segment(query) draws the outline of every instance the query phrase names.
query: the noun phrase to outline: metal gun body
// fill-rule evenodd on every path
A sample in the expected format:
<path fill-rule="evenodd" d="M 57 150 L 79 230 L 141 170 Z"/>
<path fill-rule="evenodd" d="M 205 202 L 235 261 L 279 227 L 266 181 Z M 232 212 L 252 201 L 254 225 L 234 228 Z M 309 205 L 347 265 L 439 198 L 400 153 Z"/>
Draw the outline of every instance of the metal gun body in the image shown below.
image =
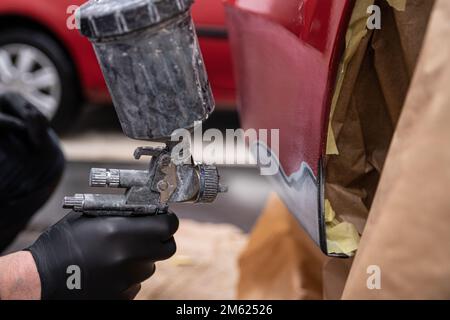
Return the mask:
<path fill-rule="evenodd" d="M 148 155 L 152 155 L 148 170 L 128 170 L 95 168 L 91 169 L 89 183 L 91 187 L 119 188 L 125 190 L 123 194 L 77 194 L 71 197 L 65 197 L 63 207 L 90 215 L 109 215 L 128 216 L 151 215 L 162 213 L 167 211 L 169 204 L 190 202 L 195 203 L 209 203 L 214 201 L 219 193 L 227 190 L 219 184 L 219 175 L 216 167 L 210 165 L 194 164 L 192 160 L 188 163 L 175 163 L 171 156 L 171 147 L 165 149 L 141 148 L 136 150 L 135 157 L 139 159 L 143 152 Z"/>
<path fill-rule="evenodd" d="M 136 150 L 134 155 L 137 160 L 142 156 L 151 156 L 148 170 L 92 169 L 89 180 L 92 187 L 124 188 L 124 194 L 79 194 L 64 199 L 63 207 L 91 215 L 114 215 L 129 216 L 158 214 L 167 211 L 169 204 L 187 202 L 213 202 L 219 192 L 226 191 L 219 185 L 219 175 L 216 166 L 197 164 L 191 159 L 181 162 L 171 155 L 176 145 L 171 141 L 171 134 L 178 129 L 192 129 L 196 121 L 205 121 L 214 109 L 214 102 L 190 11 L 193 0 L 90 0 L 81 7 L 79 13 L 81 33 L 91 41 L 113 100 L 116 112 L 124 132 L 130 138 L 141 140 L 164 142 L 167 146 L 163 148 L 140 147 Z"/>

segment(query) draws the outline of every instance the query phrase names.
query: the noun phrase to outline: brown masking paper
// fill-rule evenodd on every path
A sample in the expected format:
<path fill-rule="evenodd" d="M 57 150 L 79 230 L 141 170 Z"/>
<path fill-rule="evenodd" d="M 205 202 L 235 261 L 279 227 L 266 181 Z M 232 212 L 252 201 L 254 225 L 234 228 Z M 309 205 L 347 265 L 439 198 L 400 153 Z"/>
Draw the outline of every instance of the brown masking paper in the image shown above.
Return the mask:
<path fill-rule="evenodd" d="M 336 143 L 338 154 L 328 154 L 326 164 L 326 196 L 336 214 L 337 219 L 353 224 L 358 232 L 362 234 L 378 184 L 390 143 L 396 127 L 415 67 L 433 4 L 432 0 L 408 0 L 404 11 L 397 11 L 384 0 L 376 2 L 382 10 L 382 30 L 367 30 L 356 49 L 350 48 L 352 52 L 350 60 L 345 54 L 343 61 L 347 63 L 341 87 L 338 78 L 337 90 L 340 90 L 332 111 L 331 126 Z M 402 3 L 396 2 L 396 7 L 402 8 Z"/>
<path fill-rule="evenodd" d="M 382 30 L 365 30 L 350 56 L 339 86 L 339 94 L 335 94 L 335 103 L 331 120 L 331 130 L 336 142 L 336 152 L 326 157 L 326 196 L 329 201 L 330 210 L 334 210 L 336 220 L 353 225 L 362 237 L 362 244 L 359 250 L 373 250 L 364 245 L 364 228 L 388 151 L 416 65 L 434 1 L 430 0 L 407 0 L 404 12 L 397 11 L 384 0 L 376 2 L 382 9 Z M 272 197 L 251 235 L 249 244 L 241 256 L 238 297 L 245 299 L 340 299 L 352 260 L 326 258 L 307 236 L 279 199 Z M 379 230 L 379 236 L 383 237 L 383 231 Z"/>
<path fill-rule="evenodd" d="M 450 198 L 448 194 L 450 189 L 450 94 L 449 86 L 450 76 L 450 0 L 437 0 L 418 65 L 384 169 L 380 183 L 361 242 L 344 291 L 343 298 L 348 299 L 450 299 L 450 231 Z M 368 276 L 367 272 L 368 266 L 377 266 L 379 271 L 380 288 L 370 290 L 367 285 Z"/>
<path fill-rule="evenodd" d="M 238 299 L 322 299 L 322 267 L 328 259 L 320 250 L 299 225 L 297 221 L 276 194 L 271 194 L 267 204 L 250 237 L 249 242 L 239 261 L 240 275 L 238 290 Z"/>

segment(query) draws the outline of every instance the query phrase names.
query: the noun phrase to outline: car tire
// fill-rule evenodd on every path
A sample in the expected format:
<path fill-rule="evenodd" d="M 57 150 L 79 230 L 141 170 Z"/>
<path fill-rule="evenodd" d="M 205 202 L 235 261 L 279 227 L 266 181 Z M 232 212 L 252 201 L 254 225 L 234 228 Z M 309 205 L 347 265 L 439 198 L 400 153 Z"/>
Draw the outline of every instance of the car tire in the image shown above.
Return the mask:
<path fill-rule="evenodd" d="M 62 133 L 68 130 L 75 121 L 81 110 L 81 92 L 77 78 L 77 74 L 73 64 L 67 54 L 56 40 L 44 31 L 27 28 L 0 29 L 0 49 L 4 48 L 8 48 L 15 45 L 19 46 L 22 45 L 27 48 L 32 47 L 43 53 L 54 66 L 52 70 L 56 69 L 58 77 L 58 92 L 59 102 L 53 104 L 52 110 L 56 107 L 52 114 L 46 117 L 50 120 L 52 126 L 58 133 Z"/>

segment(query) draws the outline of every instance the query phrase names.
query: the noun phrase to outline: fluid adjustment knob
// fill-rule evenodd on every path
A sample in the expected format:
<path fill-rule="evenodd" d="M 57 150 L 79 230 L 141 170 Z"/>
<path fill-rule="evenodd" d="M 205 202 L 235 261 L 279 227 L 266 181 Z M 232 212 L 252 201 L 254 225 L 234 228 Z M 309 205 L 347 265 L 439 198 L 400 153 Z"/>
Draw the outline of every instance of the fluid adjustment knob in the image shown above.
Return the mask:
<path fill-rule="evenodd" d="M 120 184 L 120 170 L 116 169 L 91 168 L 89 184 L 92 187 L 105 187 L 118 188 Z"/>

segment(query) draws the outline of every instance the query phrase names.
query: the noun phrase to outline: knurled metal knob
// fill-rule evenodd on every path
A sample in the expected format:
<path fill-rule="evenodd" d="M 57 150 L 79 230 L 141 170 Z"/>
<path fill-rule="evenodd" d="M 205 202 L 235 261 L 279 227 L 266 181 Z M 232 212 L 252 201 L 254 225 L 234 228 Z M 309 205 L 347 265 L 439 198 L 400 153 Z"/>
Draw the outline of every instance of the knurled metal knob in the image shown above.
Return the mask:
<path fill-rule="evenodd" d="M 72 197 L 64 197 L 63 204 L 63 208 L 68 209 L 72 209 L 75 211 L 80 211 L 83 209 L 85 198 L 83 194 L 76 194 Z"/>
<path fill-rule="evenodd" d="M 198 197 L 196 202 L 209 203 L 213 202 L 216 198 L 220 190 L 219 181 L 219 176 L 218 171 L 216 166 L 208 165 L 199 165 L 200 188 Z"/>
<path fill-rule="evenodd" d="M 120 184 L 120 170 L 116 169 L 91 168 L 89 184 L 92 187 L 105 187 L 118 188 Z"/>

